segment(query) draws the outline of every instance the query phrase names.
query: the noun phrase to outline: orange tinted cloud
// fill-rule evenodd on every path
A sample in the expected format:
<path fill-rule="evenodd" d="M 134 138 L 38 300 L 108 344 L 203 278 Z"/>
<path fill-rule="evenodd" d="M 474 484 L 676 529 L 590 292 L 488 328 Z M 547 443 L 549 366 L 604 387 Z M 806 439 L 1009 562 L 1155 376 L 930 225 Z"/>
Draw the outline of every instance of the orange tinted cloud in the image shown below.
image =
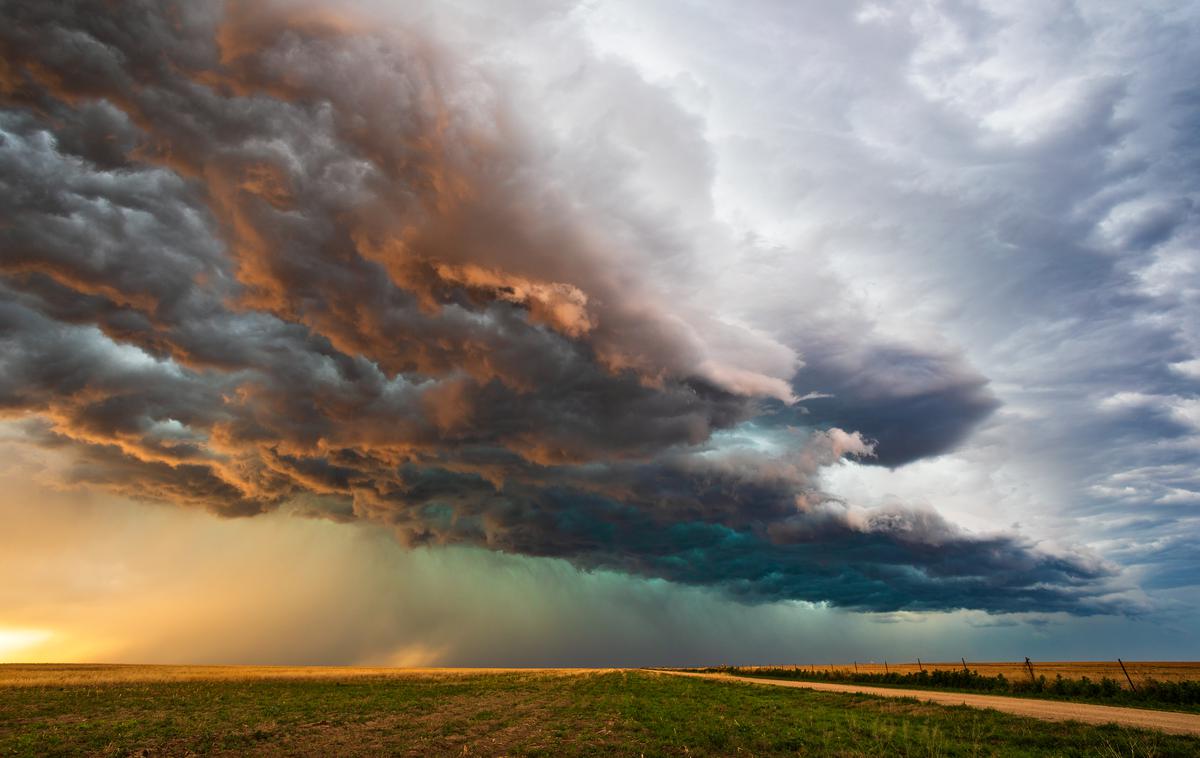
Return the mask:
<path fill-rule="evenodd" d="M 819 467 L 872 451 L 862 438 L 804 434 L 774 453 L 758 449 L 755 434 L 780 434 L 771 417 L 791 403 L 796 353 L 760 332 L 716 319 L 660 272 L 660 259 L 684 254 L 683 244 L 624 206 L 627 182 L 560 171 L 532 118 L 523 118 L 499 78 L 418 18 L 387 26 L 364 25 L 317 4 L 197 3 L 162 9 L 117 5 L 102 14 L 81 2 L 24 5 L 0 38 L 15 86 L 3 99 L 3 246 L 17 252 L 0 260 L 0 411 L 19 422 L 28 443 L 59 451 L 62 481 L 153 501 L 202 506 L 229 517 L 263 514 L 302 502 L 307 513 L 386 524 L 406 544 L 468 545 L 728 589 L 750 599 L 833 599 L 845 605 L 1042 603 L 1052 609 L 1070 606 L 1080 594 L 1099 608 L 1106 566 L 1040 554 L 1017 537 L 987 537 L 991 568 L 963 558 L 980 540 L 913 510 L 876 519 L 814 517 L 796 504 L 829 500 L 819 493 Z M 958 546 L 949 559 L 926 548 L 948 544 Z"/>

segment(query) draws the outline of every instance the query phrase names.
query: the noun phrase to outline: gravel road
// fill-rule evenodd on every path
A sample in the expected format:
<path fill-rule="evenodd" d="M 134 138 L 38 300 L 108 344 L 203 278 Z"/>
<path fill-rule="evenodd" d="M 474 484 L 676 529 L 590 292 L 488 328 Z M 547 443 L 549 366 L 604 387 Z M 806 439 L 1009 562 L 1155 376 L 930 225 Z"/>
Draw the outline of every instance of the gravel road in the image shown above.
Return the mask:
<path fill-rule="evenodd" d="M 1042 699 L 1033 699 L 1004 696 L 876 687 L 864 685 L 826 683 L 746 677 L 712 673 L 654 670 L 656 673 L 750 683 L 760 685 L 802 688 L 831 692 L 858 693 L 891 697 L 910 697 L 923 701 L 946 705 L 963 705 L 979 708 L 988 708 L 1017 715 L 1057 721 L 1069 720 L 1097 724 L 1115 723 L 1126 726 L 1151 729 L 1182 734 L 1200 735 L 1200 714 L 1185 713 L 1079 703 Z"/>

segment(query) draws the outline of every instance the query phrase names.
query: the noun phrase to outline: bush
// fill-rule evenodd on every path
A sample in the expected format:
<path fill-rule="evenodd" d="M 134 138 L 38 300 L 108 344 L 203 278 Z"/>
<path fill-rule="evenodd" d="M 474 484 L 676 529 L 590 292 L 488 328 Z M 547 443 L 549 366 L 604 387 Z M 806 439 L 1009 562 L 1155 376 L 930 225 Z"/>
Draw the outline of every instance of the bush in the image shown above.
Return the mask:
<path fill-rule="evenodd" d="M 1192 706 L 1200 706 L 1200 681 L 1167 682 L 1149 679 L 1136 685 L 1136 690 L 1128 690 L 1113 678 L 1103 677 L 1097 682 L 1085 676 L 1078 679 L 1065 678 L 1060 674 L 1051 682 L 1043 675 L 1033 679 L 1008 679 L 1003 674 L 984 676 L 973 670 L 941 669 L 903 674 L 892 672 L 881 674 L 857 673 L 850 670 L 812 671 L 794 667 L 755 668 L 749 669 L 730 666 L 722 666 L 701 671 L 756 677 L 794 679 L 810 681 L 870 684 L 912 687 L 916 689 L 939 689 L 1021 695 L 1037 695 L 1128 704 L 1154 704 Z"/>

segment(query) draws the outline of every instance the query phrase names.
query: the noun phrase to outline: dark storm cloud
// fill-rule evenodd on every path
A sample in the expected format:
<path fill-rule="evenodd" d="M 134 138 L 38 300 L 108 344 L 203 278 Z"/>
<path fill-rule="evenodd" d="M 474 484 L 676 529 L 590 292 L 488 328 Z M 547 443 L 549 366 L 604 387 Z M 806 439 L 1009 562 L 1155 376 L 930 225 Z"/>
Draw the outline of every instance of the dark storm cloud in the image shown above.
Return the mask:
<path fill-rule="evenodd" d="M 928 511 L 859 509 L 820 492 L 819 468 L 873 452 L 857 433 L 796 430 L 786 452 L 764 452 L 752 441 L 722 438 L 771 404 L 792 402 L 791 376 L 748 368 L 707 342 L 777 351 L 776 366 L 793 362 L 788 351 L 755 332 L 719 322 L 698 331 L 646 275 L 663 243 L 632 218 L 620 230 L 598 221 L 564 178 L 548 175 L 537 146 L 494 83 L 413 25 L 381 33 L 362 18 L 311 4 L 126 3 L 100 12 L 90 3 L 2 2 L 0 117 L 0 294 L 0 405 L 10 417 L 29 417 L 30 437 L 69 453 L 68 481 L 105 486 L 136 497 L 200 505 L 226 515 L 253 515 L 299 497 L 333 518 L 357 517 L 391 525 L 406 543 L 469 544 L 727 590 L 749 600 L 804 599 L 863 609 L 1115 610 L 1104 586 L 1112 570 L 1090 558 L 1050 555 L 1015 537 L 973 537 Z M 898 348 L 867 351 L 828 345 L 803 383 L 836 396 L 811 402 L 812 417 L 877 439 L 880 463 L 895 464 L 946 450 L 995 405 L 982 380 L 953 360 Z"/>
<path fill-rule="evenodd" d="M 784 412 L 778 415 L 792 423 L 802 420 L 856 430 L 876 443 L 872 462 L 893 467 L 952 450 L 980 422 L 1000 405 L 988 388 L 986 379 L 974 372 L 956 357 L 922 352 L 896 345 L 875 345 L 865 351 L 846 351 L 838 346 L 816 345 L 805 353 L 808 361 L 800 379 L 804 383 L 801 392 L 830 393 L 805 404 L 806 418 Z"/>

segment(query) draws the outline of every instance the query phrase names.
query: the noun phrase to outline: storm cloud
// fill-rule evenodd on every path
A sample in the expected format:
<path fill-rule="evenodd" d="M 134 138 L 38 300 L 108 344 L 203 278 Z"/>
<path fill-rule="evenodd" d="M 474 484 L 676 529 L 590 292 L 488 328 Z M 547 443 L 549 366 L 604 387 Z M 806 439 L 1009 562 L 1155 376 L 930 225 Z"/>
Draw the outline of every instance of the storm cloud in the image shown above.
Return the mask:
<path fill-rule="evenodd" d="M 851 459 L 897 466 L 951 450 L 999 406 L 984 376 L 956 352 L 877 332 L 828 270 L 807 271 L 794 286 L 822 297 L 791 305 L 786 322 L 773 329 L 753 306 L 724 305 L 696 283 L 723 275 L 707 269 L 707 248 L 728 245 L 746 261 L 778 252 L 728 229 L 706 198 L 714 176 L 697 123 L 629 70 L 592 55 L 538 111 L 523 93 L 539 75 L 473 47 L 473 32 L 447 33 L 429 8 L 399 15 L 362 4 L 232 2 L 124 3 L 100 11 L 90 3 L 2 2 L 0 94 L 0 406 L 32 443 L 54 448 L 68 459 L 64 482 L 248 517 L 297 503 L 311 516 L 385 524 L 407 545 L 469 545 L 722 590 L 746 601 L 802 600 L 873 611 L 957 609 L 1107 613 L 1129 608 L 1111 586 L 1118 569 L 1088 552 L 1045 548 L 1015 534 L 972 534 L 925 506 L 867 507 L 824 491 L 821 471 Z M 646 104 L 670 144 L 645 143 L 636 118 L 589 118 L 588 93 L 602 101 L 616 92 Z M 1169 210 L 1129 234 L 1148 239 L 1171 225 Z M 732 288 L 753 277 L 750 265 L 727 275 Z M 772 282 L 761 300 L 771 302 L 793 283 Z"/>

